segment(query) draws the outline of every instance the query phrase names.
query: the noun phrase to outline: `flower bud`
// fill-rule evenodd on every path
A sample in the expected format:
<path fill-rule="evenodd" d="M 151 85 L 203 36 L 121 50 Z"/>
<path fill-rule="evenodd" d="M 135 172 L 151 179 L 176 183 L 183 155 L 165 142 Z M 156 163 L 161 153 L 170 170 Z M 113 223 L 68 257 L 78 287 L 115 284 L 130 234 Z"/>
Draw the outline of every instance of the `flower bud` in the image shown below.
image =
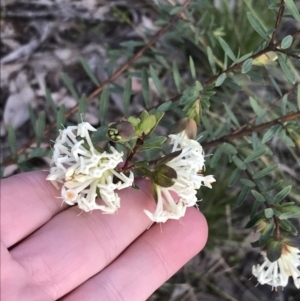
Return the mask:
<path fill-rule="evenodd" d="M 266 221 L 265 220 L 261 220 L 255 224 L 254 229 L 255 232 L 260 232 L 264 230 L 267 226 L 268 225 Z"/>
<path fill-rule="evenodd" d="M 129 122 L 127 121 L 122 121 L 118 122 L 109 124 L 107 133 L 107 137 L 111 140 L 115 142 L 125 142 L 131 140 L 134 135 L 135 131 L 135 127 Z"/>
<path fill-rule="evenodd" d="M 184 136 L 190 139 L 196 140 L 195 139 L 197 135 L 197 125 L 194 119 L 184 118 L 183 118 L 176 123 L 173 128 L 172 133 L 179 134 L 180 136 Z"/>

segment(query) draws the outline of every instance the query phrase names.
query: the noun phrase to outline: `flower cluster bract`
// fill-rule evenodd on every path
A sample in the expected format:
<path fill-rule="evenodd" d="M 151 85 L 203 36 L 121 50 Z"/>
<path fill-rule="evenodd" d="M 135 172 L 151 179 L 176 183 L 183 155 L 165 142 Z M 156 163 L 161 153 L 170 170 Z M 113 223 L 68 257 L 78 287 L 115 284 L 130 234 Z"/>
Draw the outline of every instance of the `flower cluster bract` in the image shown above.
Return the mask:
<path fill-rule="evenodd" d="M 286 245 L 284 245 L 283 248 L 282 253 L 279 259 L 273 262 L 268 259 L 265 251 L 261 252 L 264 258 L 264 262 L 260 265 L 259 264 L 252 267 L 252 273 L 257 279 L 260 284 L 267 284 L 271 286 L 276 289 L 279 285 L 283 287 L 287 285 L 289 277 L 292 276 L 294 281 L 295 286 L 300 290 L 300 271 L 298 268 L 300 265 L 300 251 L 298 248 Z"/>
<path fill-rule="evenodd" d="M 87 122 L 83 122 L 77 126 L 70 126 L 60 131 L 59 137 L 55 141 L 50 173 L 46 179 L 50 181 L 58 188 L 58 183 L 63 183 L 61 194 L 64 202 L 70 205 L 78 204 L 79 208 L 85 211 L 90 211 L 95 209 L 99 209 L 106 213 L 114 213 L 120 206 L 120 199 L 114 190 L 119 190 L 131 186 L 134 180 L 133 173 L 129 171 L 129 176 L 116 171 L 117 165 L 123 161 L 122 157 L 124 155 L 110 145 L 110 152 L 100 150 L 94 146 L 88 131 L 97 131 Z M 95 201 L 97 197 L 101 198 L 104 204 L 99 204 Z"/>
<path fill-rule="evenodd" d="M 180 154 L 165 164 L 173 169 L 177 172 L 177 177 L 174 181 L 174 184 L 170 187 L 166 187 L 156 186 L 157 198 L 157 206 L 154 214 L 145 209 L 145 212 L 153 222 L 165 222 L 169 219 L 178 219 L 184 216 L 187 207 L 194 206 L 198 200 L 196 196 L 198 190 L 201 186 L 205 186 L 211 188 L 211 183 L 215 182 L 213 175 L 204 176 L 200 173 L 204 167 L 204 155 L 202 147 L 197 141 L 189 139 L 186 136 L 178 134 L 180 135 L 169 135 L 172 145 L 173 143 L 172 153 L 176 151 L 181 150 Z"/>

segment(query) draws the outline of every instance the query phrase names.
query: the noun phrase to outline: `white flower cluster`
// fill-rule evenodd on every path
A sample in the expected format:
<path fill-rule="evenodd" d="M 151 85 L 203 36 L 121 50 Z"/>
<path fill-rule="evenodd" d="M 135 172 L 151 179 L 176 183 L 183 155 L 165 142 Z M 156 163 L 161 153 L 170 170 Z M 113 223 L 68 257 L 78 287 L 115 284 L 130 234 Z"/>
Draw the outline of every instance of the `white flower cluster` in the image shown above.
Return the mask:
<path fill-rule="evenodd" d="M 154 214 L 147 210 L 144 211 L 150 219 L 155 222 L 165 222 L 169 219 L 178 219 L 184 216 L 187 207 L 190 207 L 195 205 L 197 201 L 197 196 L 196 198 L 197 190 L 202 186 L 212 188 L 211 183 L 215 182 L 213 175 L 203 176 L 200 172 L 204 167 L 204 156 L 202 147 L 197 141 L 189 139 L 186 136 L 178 134 L 179 135 L 169 135 L 172 145 L 173 143 L 172 153 L 176 151 L 181 150 L 180 154 L 165 164 L 173 169 L 177 172 L 177 177 L 174 181 L 174 183 L 171 187 L 167 187 L 156 186 L 157 198 L 157 205 Z"/>
<path fill-rule="evenodd" d="M 117 165 L 123 161 L 122 154 L 112 147 L 110 147 L 110 153 L 96 149 L 93 144 L 88 131 L 97 131 L 87 122 L 83 122 L 76 126 L 70 126 L 60 131 L 60 135 L 55 141 L 50 173 L 46 179 L 50 181 L 58 188 L 58 183 L 63 183 L 61 194 L 64 202 L 70 205 L 78 204 L 79 208 L 87 212 L 95 209 L 99 209 L 106 213 L 114 213 L 120 206 L 120 198 L 114 191 L 132 186 L 134 178 L 131 171 L 128 176 L 115 170 Z M 98 204 L 96 201 L 97 196 L 101 198 L 104 204 Z"/>
<path fill-rule="evenodd" d="M 252 266 L 252 272 L 257 279 L 260 284 L 267 284 L 271 286 L 276 289 L 279 285 L 283 287 L 287 285 L 289 277 L 292 276 L 295 286 L 300 290 L 300 271 L 298 268 L 300 265 L 300 251 L 298 248 L 286 245 L 284 245 L 283 248 L 282 253 L 279 259 L 271 263 L 266 254 L 263 250 L 262 254 L 264 258 L 264 262 L 260 265 Z"/>

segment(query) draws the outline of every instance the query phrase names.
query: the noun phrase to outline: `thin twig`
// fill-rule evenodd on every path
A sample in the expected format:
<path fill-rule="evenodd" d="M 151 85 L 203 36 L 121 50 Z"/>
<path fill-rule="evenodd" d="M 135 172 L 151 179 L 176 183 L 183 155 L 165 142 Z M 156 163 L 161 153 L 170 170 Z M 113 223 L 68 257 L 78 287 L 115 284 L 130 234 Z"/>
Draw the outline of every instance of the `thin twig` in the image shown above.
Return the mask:
<path fill-rule="evenodd" d="M 296 59 L 300 59 L 300 55 L 295 54 L 285 50 L 284 49 L 276 48 L 276 50 L 274 51 L 282 53 L 288 56 Z"/>
<path fill-rule="evenodd" d="M 269 122 L 263 123 L 259 125 L 248 128 L 246 128 L 239 132 L 223 136 L 213 141 L 200 143 L 202 146 L 206 148 L 216 146 L 224 142 L 226 142 L 241 138 L 254 132 L 257 132 L 265 130 L 273 126 L 274 125 L 279 124 L 296 119 L 296 118 L 300 118 L 300 111 L 298 111 L 298 112 L 283 116 L 277 119 L 273 120 Z"/>
<path fill-rule="evenodd" d="M 281 1 L 280 8 L 279 8 L 276 19 L 275 24 L 275 28 L 274 30 L 270 41 L 269 44 L 270 45 L 274 44 L 275 38 L 276 38 L 276 34 L 282 18 L 284 10 L 284 2 L 286 1 L 282 0 Z"/>
<path fill-rule="evenodd" d="M 298 86 L 299 83 L 296 83 L 289 91 L 280 97 L 273 103 L 267 107 L 267 110 L 269 110 L 271 109 L 279 103 L 281 102 L 284 97 L 290 94 L 296 90 Z M 257 117 L 258 116 L 255 116 L 246 123 L 244 124 L 238 129 L 231 134 L 234 134 L 238 133 L 240 132 L 256 121 Z"/>
<path fill-rule="evenodd" d="M 226 73 L 226 74 L 231 72 L 242 67 L 243 64 L 247 59 L 252 58 L 250 59 L 255 59 L 265 54 L 270 51 L 276 51 L 278 46 L 280 45 L 282 41 L 279 41 L 279 42 L 269 45 L 265 48 L 255 54 L 252 55 L 246 59 L 238 63 L 233 64 L 233 65 L 220 73 L 206 80 L 203 84 L 203 86 L 207 86 L 215 82 L 221 74 Z M 300 33 L 300 29 L 298 30 L 297 30 L 292 34 L 290 35 L 293 37 L 298 36 Z"/>
<path fill-rule="evenodd" d="M 181 14 L 187 7 L 190 4 L 191 0 L 186 0 L 177 14 L 172 17 L 166 26 L 165 26 L 153 36 L 151 40 L 142 48 L 130 59 L 116 71 L 113 75 L 103 82 L 101 86 L 99 87 L 87 97 L 86 101 L 88 102 L 100 93 L 101 93 L 106 86 L 118 78 L 124 71 L 128 69 L 128 67 L 141 57 L 145 52 L 148 49 L 168 30 L 179 17 Z M 17 156 L 18 156 L 28 149 L 35 141 L 35 137 L 31 139 L 17 150 Z M 56 127 L 56 123 L 52 123 L 44 130 L 43 135 L 45 137 Z M 66 113 L 66 118 L 75 113 L 78 109 L 78 104 L 71 109 L 71 110 Z M 8 157 L 3 161 L 2 165 L 5 166 L 14 162 L 13 158 Z"/>

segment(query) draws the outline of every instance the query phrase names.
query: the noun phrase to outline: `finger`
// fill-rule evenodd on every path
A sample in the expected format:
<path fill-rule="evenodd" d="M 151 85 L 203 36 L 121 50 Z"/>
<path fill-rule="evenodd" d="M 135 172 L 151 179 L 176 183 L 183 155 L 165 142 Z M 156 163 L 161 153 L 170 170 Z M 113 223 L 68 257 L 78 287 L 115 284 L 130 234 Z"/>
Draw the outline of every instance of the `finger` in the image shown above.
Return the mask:
<path fill-rule="evenodd" d="M 198 253 L 204 246 L 206 242 L 208 230 L 206 221 L 202 214 L 194 208 L 190 208 L 182 219 L 182 223 L 173 220 L 161 225 L 157 224 L 137 239 L 125 252 L 103 271 L 86 282 L 62 299 L 64 301 L 75 301 L 79 300 L 92 301 L 100 300 L 103 301 L 108 301 L 112 300 L 117 301 L 137 301 L 146 300 L 150 295 L 154 291 L 168 279 L 190 259 Z"/>
<path fill-rule="evenodd" d="M 2 240 L 6 247 L 10 247 L 33 232 L 38 228 L 44 224 L 60 211 L 64 210 L 67 206 L 61 206 L 62 202 L 58 197 L 60 193 L 53 185 L 46 180 L 47 173 L 40 171 L 34 171 L 20 174 L 1 180 L 1 212 L 0 227 Z"/>
<path fill-rule="evenodd" d="M 18 300 L 33 300 L 33 295 L 35 300 L 52 301 L 54 300 L 44 292 L 37 286 L 33 283 L 28 280 L 28 274 L 25 269 L 12 259 L 8 251 L 1 241 L 0 251 L 1 259 L 1 272 L 0 274 L 1 278 L 1 282 L 0 300 L 11 300 L 9 301 Z"/>
<path fill-rule="evenodd" d="M 48 295 L 52 296 L 55 300 L 72 290 L 103 269 L 110 263 L 133 241 L 150 225 L 150 221 L 143 211 L 145 209 L 154 210 L 155 203 L 150 193 L 150 187 L 147 188 L 148 193 L 145 193 L 147 187 L 139 191 L 132 188 L 121 190 L 119 194 L 121 198 L 121 208 L 115 215 L 105 215 L 96 210 L 91 213 L 84 213 L 80 214 L 80 210 L 75 207 L 70 208 L 60 213 L 42 227 L 11 250 L 12 257 L 19 262 L 27 269 L 30 275 L 32 275 L 33 281 L 43 288 Z M 148 182 L 138 183 L 140 187 L 145 186 Z"/>

